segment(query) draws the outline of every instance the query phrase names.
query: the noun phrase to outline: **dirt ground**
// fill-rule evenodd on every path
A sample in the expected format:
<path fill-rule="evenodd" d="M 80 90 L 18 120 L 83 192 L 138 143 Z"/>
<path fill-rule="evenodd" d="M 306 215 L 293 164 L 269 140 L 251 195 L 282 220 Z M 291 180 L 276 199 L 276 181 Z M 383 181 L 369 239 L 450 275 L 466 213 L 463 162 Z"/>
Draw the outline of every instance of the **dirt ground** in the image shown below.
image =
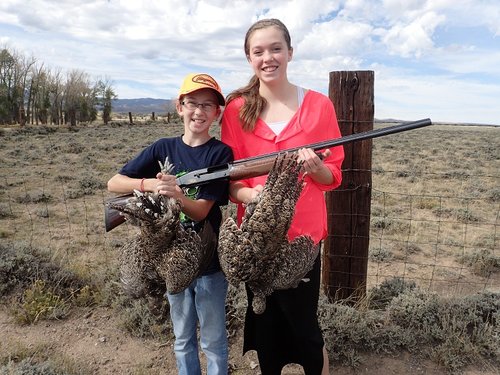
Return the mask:
<path fill-rule="evenodd" d="M 0 312 L 0 329 L 1 335 L 0 354 L 4 359 L 8 353 L 15 353 L 15 347 L 40 348 L 75 362 L 81 368 L 97 374 L 176 374 L 176 368 L 171 339 L 161 343 L 132 337 L 119 328 L 111 310 L 100 308 L 85 312 L 81 315 L 60 321 L 44 321 L 28 326 L 21 326 L 12 323 L 12 319 L 4 307 Z M 342 375 L 359 374 L 385 375 L 396 374 L 426 374 L 435 375 L 447 373 L 428 360 L 419 360 L 407 353 L 398 357 L 385 357 L 378 355 L 364 355 L 361 364 L 355 369 L 334 365 L 330 365 L 330 373 Z M 230 341 L 230 373 L 236 375 L 259 375 L 260 371 L 255 352 L 249 352 L 245 356 L 241 356 L 242 340 L 239 336 Z M 470 368 L 464 371 L 464 375 L 489 374 L 499 374 L 495 369 L 480 369 Z M 302 368 L 297 365 L 290 365 L 284 368 L 282 374 L 294 375 L 303 374 Z"/>

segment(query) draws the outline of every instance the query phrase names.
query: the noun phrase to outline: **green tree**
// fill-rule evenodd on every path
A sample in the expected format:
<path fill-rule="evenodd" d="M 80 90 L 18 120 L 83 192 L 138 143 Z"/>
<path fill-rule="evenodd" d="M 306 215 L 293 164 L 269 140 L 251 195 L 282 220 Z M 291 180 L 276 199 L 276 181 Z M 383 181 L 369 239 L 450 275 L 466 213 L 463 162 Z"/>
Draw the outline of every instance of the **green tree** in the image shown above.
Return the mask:
<path fill-rule="evenodd" d="M 117 97 L 112 86 L 112 82 L 107 78 L 99 81 L 100 102 L 99 103 L 102 108 L 102 118 L 105 125 L 107 125 L 111 119 L 112 109 L 112 103 Z"/>
<path fill-rule="evenodd" d="M 108 87 L 105 91 L 103 105 L 103 118 L 104 124 L 109 124 L 107 123 L 111 120 L 112 106 L 112 101 L 117 98 L 117 96 L 114 91 L 111 87 Z"/>
<path fill-rule="evenodd" d="M 14 112 L 15 102 L 14 97 L 16 82 L 15 82 L 17 63 L 15 56 L 5 48 L 0 51 L 0 122 L 5 123 L 11 123 L 15 120 Z"/>

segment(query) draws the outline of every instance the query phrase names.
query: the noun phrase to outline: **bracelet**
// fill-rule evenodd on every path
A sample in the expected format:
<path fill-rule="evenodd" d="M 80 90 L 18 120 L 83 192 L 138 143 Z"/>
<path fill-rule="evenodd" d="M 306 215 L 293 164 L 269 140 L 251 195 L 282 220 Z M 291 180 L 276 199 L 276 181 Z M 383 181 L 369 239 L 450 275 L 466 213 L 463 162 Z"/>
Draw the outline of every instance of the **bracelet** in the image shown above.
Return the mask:
<path fill-rule="evenodd" d="M 144 188 L 144 184 L 145 178 L 142 178 L 140 184 L 140 192 L 144 193 L 145 192 Z"/>

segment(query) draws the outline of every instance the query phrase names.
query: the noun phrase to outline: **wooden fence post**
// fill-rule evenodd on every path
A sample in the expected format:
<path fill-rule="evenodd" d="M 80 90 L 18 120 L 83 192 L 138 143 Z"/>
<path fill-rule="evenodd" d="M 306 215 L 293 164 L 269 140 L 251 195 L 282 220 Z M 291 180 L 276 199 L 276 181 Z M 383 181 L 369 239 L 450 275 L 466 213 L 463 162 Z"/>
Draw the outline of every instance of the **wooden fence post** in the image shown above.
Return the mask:
<path fill-rule="evenodd" d="M 335 190 L 326 194 L 326 198 L 328 221 L 328 235 L 324 243 L 322 280 L 324 291 L 331 301 L 351 297 L 355 300 L 366 293 L 370 221 L 371 186 L 372 140 L 364 140 L 344 145 L 345 157 L 342 167 L 343 173 L 343 180 L 341 186 Z M 329 96 L 334 104 L 342 136 L 373 130 L 374 102 L 374 71 L 338 71 L 330 72 L 329 91 Z"/>
<path fill-rule="evenodd" d="M 132 125 L 133 125 L 133 119 L 132 112 L 128 112 L 129 120 L 129 124 Z"/>

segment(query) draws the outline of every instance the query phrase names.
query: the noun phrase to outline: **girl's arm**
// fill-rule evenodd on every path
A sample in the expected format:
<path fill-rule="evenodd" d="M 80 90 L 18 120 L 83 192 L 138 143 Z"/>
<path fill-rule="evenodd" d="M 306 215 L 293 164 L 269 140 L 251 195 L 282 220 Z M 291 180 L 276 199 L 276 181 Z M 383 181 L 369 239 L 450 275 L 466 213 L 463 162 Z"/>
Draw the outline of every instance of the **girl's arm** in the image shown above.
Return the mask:
<path fill-rule="evenodd" d="M 252 188 L 240 182 L 236 181 L 237 182 L 231 182 L 229 186 L 229 190 L 230 196 L 232 201 L 239 203 L 247 204 L 252 200 L 262 191 L 263 187 L 262 185 L 257 185 Z"/>
<path fill-rule="evenodd" d="M 313 149 L 303 148 L 298 151 L 299 156 L 298 161 L 303 161 L 303 166 L 304 170 L 310 178 L 314 180 L 316 183 L 324 185 L 331 185 L 334 181 L 334 177 L 331 171 L 323 162 Z M 323 158 L 328 157 L 331 153 L 328 148 L 323 154 Z"/>

